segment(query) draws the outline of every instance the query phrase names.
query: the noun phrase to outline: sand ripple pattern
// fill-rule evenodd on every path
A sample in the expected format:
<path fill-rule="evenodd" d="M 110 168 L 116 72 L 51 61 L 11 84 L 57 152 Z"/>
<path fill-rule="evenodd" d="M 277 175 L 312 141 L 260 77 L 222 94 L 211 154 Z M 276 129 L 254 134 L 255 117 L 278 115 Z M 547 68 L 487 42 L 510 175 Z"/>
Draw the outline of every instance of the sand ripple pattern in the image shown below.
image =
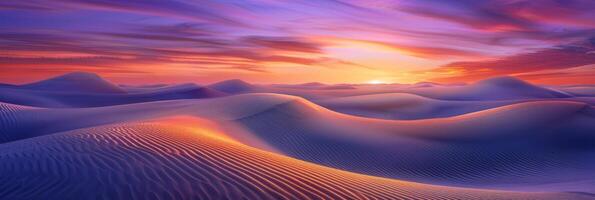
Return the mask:
<path fill-rule="evenodd" d="M 367 176 L 328 168 L 253 148 L 203 132 L 198 132 L 191 129 L 154 123 L 140 123 L 103 126 L 76 130 L 17 141 L 0 145 L 0 199 L 588 199 L 592 197 L 568 193 L 528 193 L 465 189 L 425 185 Z"/>
<path fill-rule="evenodd" d="M 565 183 L 578 182 L 573 188 L 558 191 L 590 191 L 591 186 L 579 183 L 584 180 L 593 180 L 595 176 L 593 172 L 595 151 L 593 134 L 575 124 L 556 129 L 552 126 L 545 130 L 521 130 L 518 137 L 506 140 L 498 138 L 481 143 L 413 139 L 396 134 L 391 138 L 381 141 L 365 142 L 337 137 L 331 133 L 340 133 L 334 124 L 354 125 L 346 122 L 307 126 L 313 122 L 328 116 L 319 117 L 321 112 L 312 111 L 299 101 L 280 105 L 266 111 L 237 120 L 271 145 L 282 151 L 285 155 L 314 163 L 358 173 L 433 184 L 470 187 L 518 189 L 518 186 L 530 186 L 555 183 Z M 564 120 L 569 120 L 573 117 L 588 116 L 581 120 L 594 121 L 593 117 L 579 109 L 578 113 L 574 113 Z M 367 129 L 371 132 L 358 132 L 359 135 L 374 135 L 373 129 Z M 398 126 L 393 126 L 395 133 L 406 132 Z M 434 131 L 444 131 L 448 135 L 446 126 Z M 483 134 L 480 131 L 470 132 L 475 135 Z"/>

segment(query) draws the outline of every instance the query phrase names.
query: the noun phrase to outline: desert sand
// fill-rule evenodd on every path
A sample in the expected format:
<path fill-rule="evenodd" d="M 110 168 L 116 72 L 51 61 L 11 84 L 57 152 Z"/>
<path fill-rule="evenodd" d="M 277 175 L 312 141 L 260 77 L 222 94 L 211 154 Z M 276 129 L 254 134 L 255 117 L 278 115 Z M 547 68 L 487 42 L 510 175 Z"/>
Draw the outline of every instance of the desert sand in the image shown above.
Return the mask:
<path fill-rule="evenodd" d="M 137 86 L 119 86 L 90 73 L 72 73 L 25 85 L 5 85 L 0 88 L 0 196 L 7 199 L 71 198 L 80 199 L 412 199 L 595 199 L 595 114 L 594 99 L 585 92 L 577 96 L 577 86 L 557 87 L 538 86 L 510 77 L 498 77 L 466 85 L 444 85 L 427 83 L 410 85 L 329 85 L 317 83 L 294 85 L 257 85 L 238 80 L 232 80 L 203 86 L 191 84 Z"/>

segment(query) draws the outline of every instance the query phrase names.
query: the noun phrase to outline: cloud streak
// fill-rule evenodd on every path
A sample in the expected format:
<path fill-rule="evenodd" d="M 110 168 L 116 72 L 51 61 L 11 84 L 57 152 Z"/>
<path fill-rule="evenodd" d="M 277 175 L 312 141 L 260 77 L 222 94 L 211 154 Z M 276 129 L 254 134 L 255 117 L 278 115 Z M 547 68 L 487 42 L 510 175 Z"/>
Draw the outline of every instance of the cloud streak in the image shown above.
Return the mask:
<path fill-rule="evenodd" d="M 552 76 L 556 73 L 562 74 L 566 72 L 570 73 L 572 71 L 564 71 L 567 69 L 575 68 L 588 65 L 595 64 L 595 37 L 581 42 L 547 48 L 528 53 L 519 54 L 490 60 L 484 61 L 453 62 L 435 69 L 429 70 L 428 73 L 442 74 L 447 76 L 445 77 L 435 78 L 435 80 L 446 81 L 477 80 L 488 76 L 509 75 L 516 75 L 531 79 L 537 78 L 540 76 Z M 590 72 L 584 74 L 591 78 L 595 78 L 594 73 Z M 592 66 L 591 68 L 583 68 L 582 72 L 592 70 Z M 571 74 L 576 74 L 576 69 L 573 73 Z"/>
<path fill-rule="evenodd" d="M 493 75 L 525 73 L 593 64 L 592 46 L 580 46 L 574 41 L 587 41 L 595 35 L 595 2 L 586 0 L 557 1 L 503 0 L 480 1 L 464 0 L 365 1 L 361 0 L 295 1 L 288 2 L 249 0 L 241 1 L 132 1 L 86 0 L 26 1 L 7 0 L 0 3 L 0 48 L 7 51 L 0 52 L 0 68 L 19 71 L 16 66 L 28 69 L 40 66 L 47 68 L 89 69 L 110 73 L 100 68 L 139 71 L 144 66 L 147 73 L 192 73 L 221 76 L 223 70 L 226 77 L 241 76 L 267 82 L 265 75 L 278 77 L 289 74 L 319 78 L 303 81 L 364 82 L 379 74 L 395 77 L 404 72 L 413 73 L 419 72 L 425 79 L 448 80 L 459 78 L 470 80 Z M 353 75 L 336 78 L 336 73 L 345 74 L 351 70 Z"/>

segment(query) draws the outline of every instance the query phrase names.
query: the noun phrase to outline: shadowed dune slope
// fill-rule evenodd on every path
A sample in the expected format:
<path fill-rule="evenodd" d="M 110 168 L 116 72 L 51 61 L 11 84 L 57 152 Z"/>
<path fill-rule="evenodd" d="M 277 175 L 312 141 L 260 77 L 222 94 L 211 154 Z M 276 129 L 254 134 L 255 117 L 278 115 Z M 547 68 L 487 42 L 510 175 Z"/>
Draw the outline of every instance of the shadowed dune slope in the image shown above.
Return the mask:
<path fill-rule="evenodd" d="M 45 80 L 20 86 L 19 88 L 36 90 L 47 91 L 57 91 L 61 92 L 66 91 L 76 93 L 106 93 L 111 94 L 126 93 L 124 90 L 113 84 L 103 79 L 97 75 L 92 73 L 82 72 L 74 72 L 62 75 Z"/>
<path fill-rule="evenodd" d="M 95 127 L 28 139 L 0 145 L 0 196 L 9 199 L 62 199 L 66 198 L 81 199 L 578 199 L 592 199 L 590 196 L 573 193 L 529 193 L 466 189 L 418 184 L 356 174 L 316 165 L 256 149 L 215 136 L 207 132 L 194 131 L 191 127 L 180 127 L 155 123 L 135 123 Z"/>

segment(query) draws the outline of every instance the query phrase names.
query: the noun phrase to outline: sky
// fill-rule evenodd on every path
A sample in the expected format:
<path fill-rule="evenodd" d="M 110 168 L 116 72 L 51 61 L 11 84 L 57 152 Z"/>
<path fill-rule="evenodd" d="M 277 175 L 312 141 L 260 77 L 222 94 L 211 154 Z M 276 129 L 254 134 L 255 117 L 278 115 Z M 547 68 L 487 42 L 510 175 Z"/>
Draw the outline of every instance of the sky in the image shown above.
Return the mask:
<path fill-rule="evenodd" d="M 2 0 L 0 4 L 0 82 L 19 84 L 74 71 L 94 72 L 112 81 L 131 84 L 188 82 L 207 83 L 236 78 L 255 83 L 299 83 L 312 82 L 335 83 L 410 83 L 429 81 L 449 83 L 458 82 L 471 82 L 494 76 L 508 75 L 543 84 L 595 84 L 595 1 L 589 0 L 318 0 L 246 0 L 242 1 L 224 0 L 211 1 L 201 0 L 170 1 L 162 0 L 127 1 L 113 0 Z"/>

